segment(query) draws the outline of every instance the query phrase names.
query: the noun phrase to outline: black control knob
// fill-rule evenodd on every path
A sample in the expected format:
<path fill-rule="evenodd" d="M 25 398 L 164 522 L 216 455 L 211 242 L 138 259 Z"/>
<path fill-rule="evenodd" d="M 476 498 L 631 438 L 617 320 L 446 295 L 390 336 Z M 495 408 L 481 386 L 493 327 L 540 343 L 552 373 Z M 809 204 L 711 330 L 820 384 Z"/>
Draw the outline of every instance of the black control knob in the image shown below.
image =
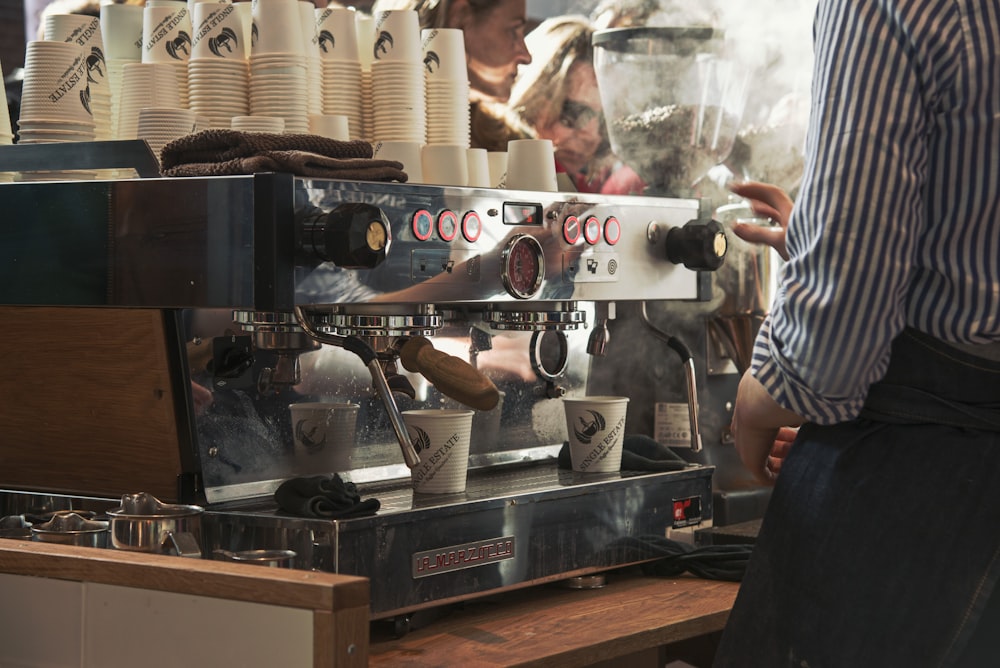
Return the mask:
<path fill-rule="evenodd" d="M 668 260 L 675 264 L 682 264 L 690 270 L 716 270 L 722 265 L 728 248 L 728 242 L 721 224 L 714 220 L 693 220 L 681 227 L 674 227 L 669 230 L 666 237 L 666 255 Z"/>
<path fill-rule="evenodd" d="M 332 262 L 343 269 L 373 268 L 384 261 L 391 241 L 389 220 L 383 211 L 377 207 L 366 203 L 342 203 L 328 213 L 305 216 L 300 219 L 301 250 L 322 262 Z"/>

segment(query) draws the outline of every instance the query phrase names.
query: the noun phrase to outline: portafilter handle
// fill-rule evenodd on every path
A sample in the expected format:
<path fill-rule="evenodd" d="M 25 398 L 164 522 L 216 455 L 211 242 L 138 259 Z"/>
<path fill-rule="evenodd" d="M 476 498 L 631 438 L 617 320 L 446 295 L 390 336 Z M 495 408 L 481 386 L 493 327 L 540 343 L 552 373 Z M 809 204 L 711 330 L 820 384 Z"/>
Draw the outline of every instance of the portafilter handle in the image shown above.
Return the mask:
<path fill-rule="evenodd" d="M 359 337 L 330 334 L 316 330 L 301 307 L 295 306 L 295 315 L 304 331 L 316 340 L 343 348 L 358 355 L 368 369 L 373 381 L 373 385 L 384 405 L 400 445 L 405 464 L 411 469 L 420 464 L 420 458 L 411 441 L 400 411 L 393 397 L 384 373 L 374 350 L 368 343 Z"/>

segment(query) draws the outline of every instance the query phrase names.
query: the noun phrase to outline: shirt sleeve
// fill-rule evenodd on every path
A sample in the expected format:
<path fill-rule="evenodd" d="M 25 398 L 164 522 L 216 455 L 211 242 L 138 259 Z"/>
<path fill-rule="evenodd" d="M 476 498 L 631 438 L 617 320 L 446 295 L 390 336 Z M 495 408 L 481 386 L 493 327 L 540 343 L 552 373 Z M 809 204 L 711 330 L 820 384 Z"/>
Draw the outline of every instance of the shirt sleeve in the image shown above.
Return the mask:
<path fill-rule="evenodd" d="M 786 241 L 791 260 L 784 266 L 779 290 L 769 316 L 757 337 L 751 371 L 778 403 L 812 421 L 826 425 L 857 417 L 870 385 L 886 373 L 891 341 L 905 326 L 905 301 L 918 240 L 926 224 L 922 191 L 926 180 L 928 112 L 932 92 L 928 85 L 925 52 L 934 44 L 917 43 L 918 35 L 931 33 L 929 3 L 840 0 L 819 0 L 815 28 L 816 61 L 803 185 L 790 220 Z M 922 5 L 910 15 L 896 5 Z M 946 11 L 936 31 L 951 23 Z"/>

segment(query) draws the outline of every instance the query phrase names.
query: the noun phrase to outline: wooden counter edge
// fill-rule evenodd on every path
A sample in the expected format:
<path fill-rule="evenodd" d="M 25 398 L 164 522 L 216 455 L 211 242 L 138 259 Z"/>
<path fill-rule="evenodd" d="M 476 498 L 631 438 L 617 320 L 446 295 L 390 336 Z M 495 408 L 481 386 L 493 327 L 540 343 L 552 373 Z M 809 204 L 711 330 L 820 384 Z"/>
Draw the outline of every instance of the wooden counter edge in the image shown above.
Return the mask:
<path fill-rule="evenodd" d="M 684 577 L 664 578 L 611 574 L 607 588 L 585 591 L 575 591 L 554 587 L 538 587 L 497 596 L 493 603 L 477 602 L 461 611 L 398 639 L 382 640 L 373 637 L 368 656 L 371 666 L 423 668 L 438 665 L 486 664 L 498 666 L 551 667 L 589 664 L 622 657 L 640 651 L 719 632 L 725 626 L 740 583 Z"/>
<path fill-rule="evenodd" d="M 121 586 L 333 612 L 365 606 L 369 604 L 369 582 L 366 578 L 331 573 L 266 567 L 220 561 L 108 549 L 80 547 L 40 542 L 0 539 L 0 572 Z"/>

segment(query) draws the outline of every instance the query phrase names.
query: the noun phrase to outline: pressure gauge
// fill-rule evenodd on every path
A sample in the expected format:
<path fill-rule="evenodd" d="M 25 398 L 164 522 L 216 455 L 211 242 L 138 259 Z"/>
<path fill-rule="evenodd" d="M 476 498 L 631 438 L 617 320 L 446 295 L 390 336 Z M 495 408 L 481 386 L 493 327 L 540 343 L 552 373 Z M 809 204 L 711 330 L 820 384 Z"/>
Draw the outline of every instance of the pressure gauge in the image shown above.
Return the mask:
<path fill-rule="evenodd" d="M 506 244 L 501 254 L 501 276 L 504 287 L 514 297 L 520 299 L 527 299 L 536 295 L 541 287 L 544 274 L 544 254 L 540 244 L 532 235 L 520 234 L 511 238 Z"/>

